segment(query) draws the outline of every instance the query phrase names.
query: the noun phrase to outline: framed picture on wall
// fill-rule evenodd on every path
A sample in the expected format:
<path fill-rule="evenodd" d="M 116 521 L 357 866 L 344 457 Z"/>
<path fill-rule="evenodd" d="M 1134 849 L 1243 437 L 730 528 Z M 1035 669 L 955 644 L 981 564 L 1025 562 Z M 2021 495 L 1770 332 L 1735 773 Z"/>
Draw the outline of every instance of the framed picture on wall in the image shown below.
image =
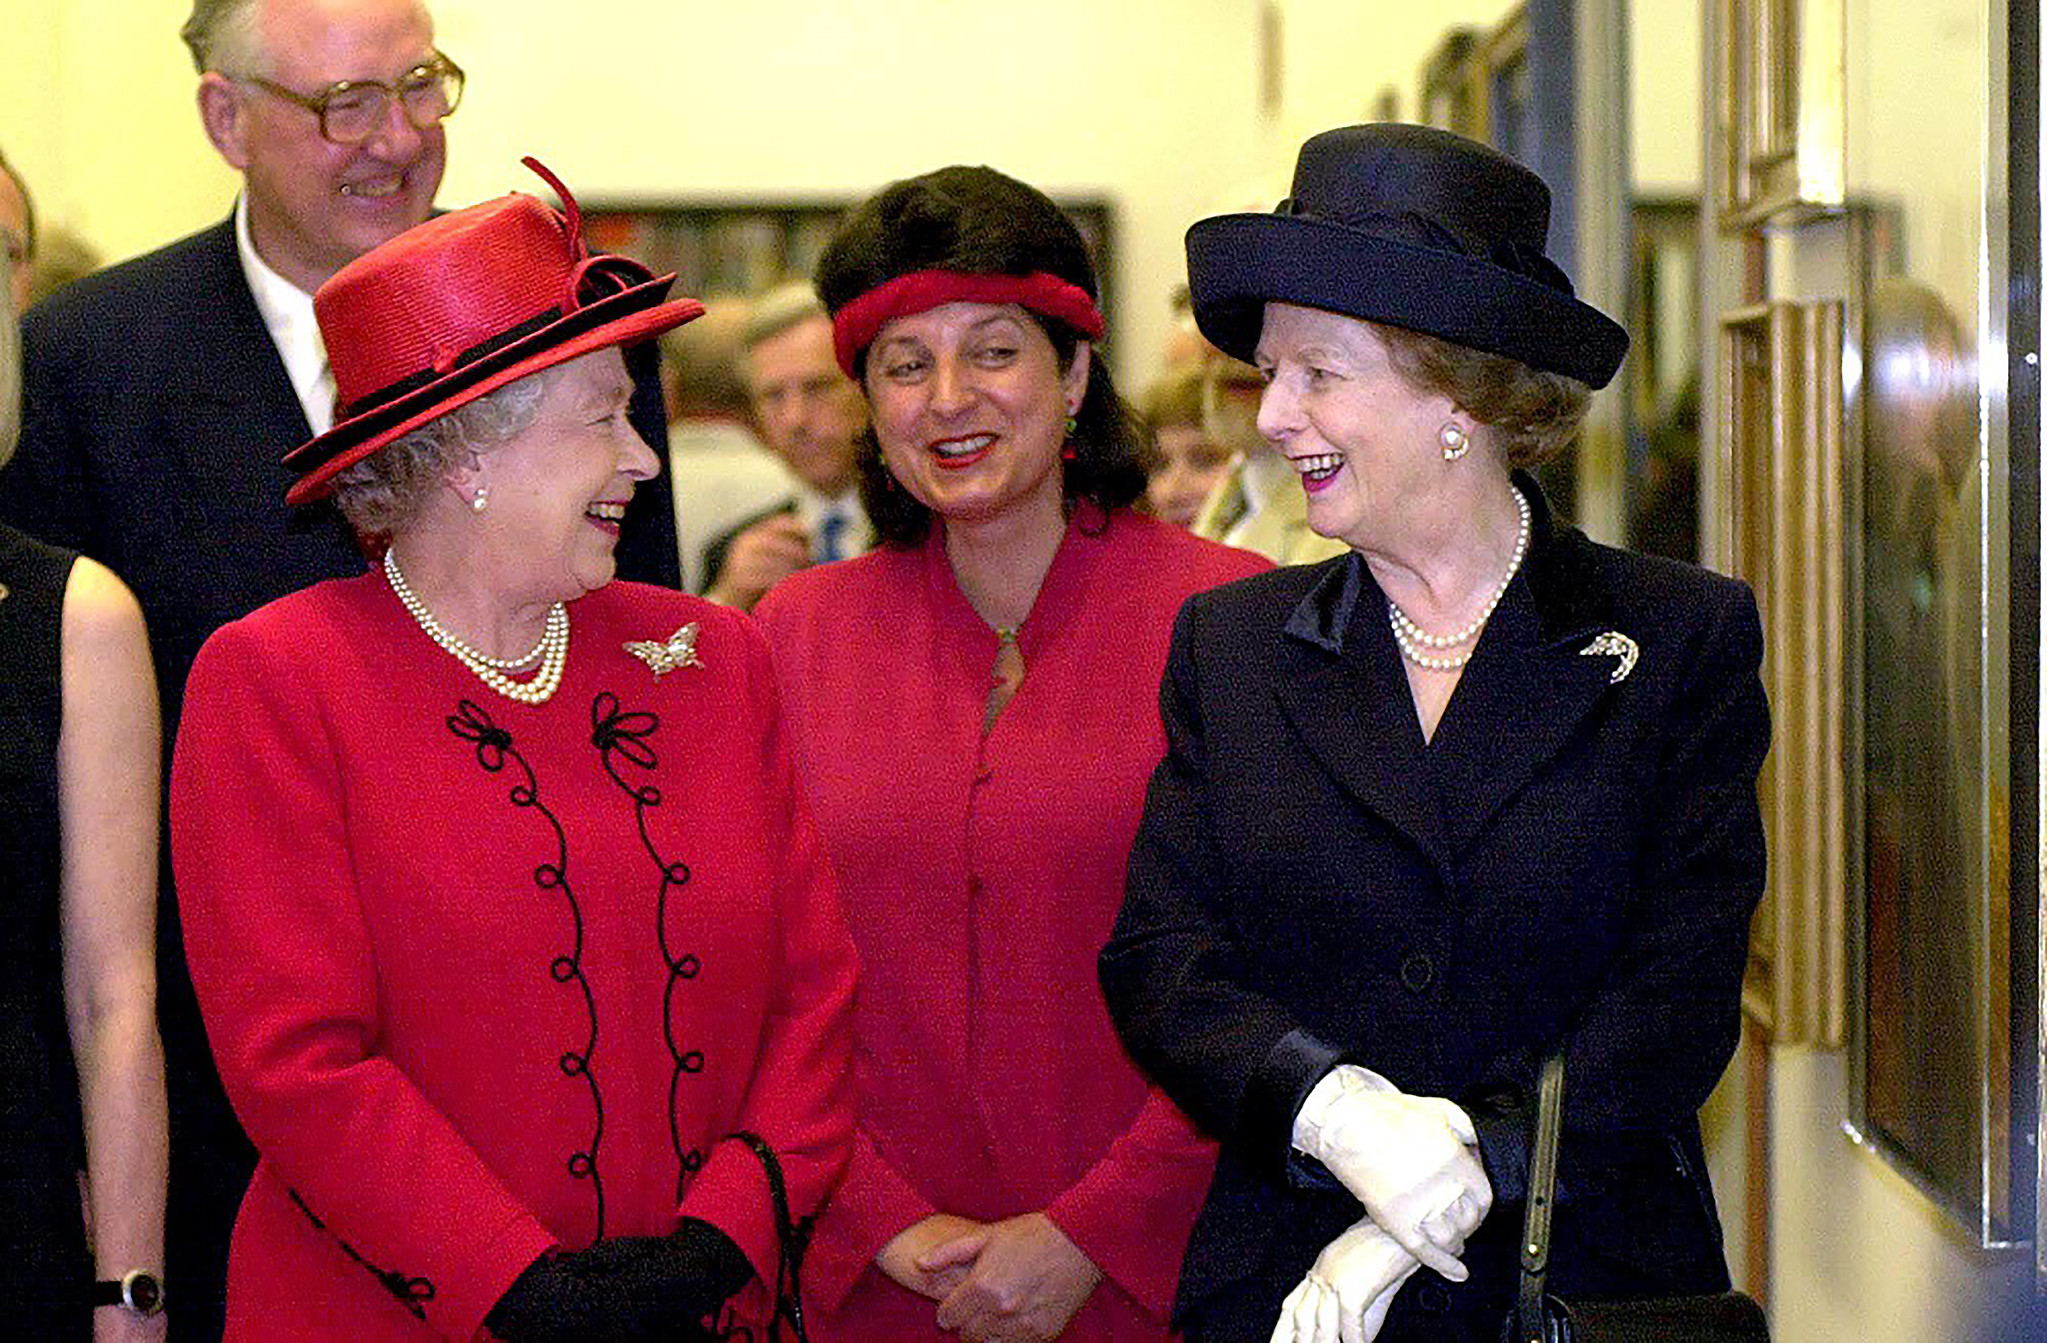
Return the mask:
<path fill-rule="evenodd" d="M 1720 30 L 1726 37 L 1716 69 L 1717 135 L 1725 165 L 1720 213 L 1723 228 L 1734 229 L 1773 219 L 1795 219 L 1838 209 L 1845 201 L 1845 6 L 1843 0 L 1716 0 L 1721 7 Z"/>
<path fill-rule="evenodd" d="M 635 258 L 659 272 L 675 271 L 679 291 L 698 297 L 754 294 L 787 279 L 808 278 L 853 200 L 821 198 L 752 202 L 644 201 L 599 198 L 582 205 L 592 246 Z M 1116 312 L 1114 300 L 1114 215 L 1111 203 L 1104 197 L 1055 197 L 1079 230 L 1088 247 L 1102 288 L 1102 308 L 1113 329 Z"/>
<path fill-rule="evenodd" d="M 2014 945 L 2010 739 L 1985 727 L 2010 721 L 2010 610 L 2006 592 L 2008 472 L 1983 467 L 1974 316 L 1919 275 L 1880 264 L 1862 285 L 1855 360 L 1864 371 L 1851 418 L 1857 437 L 1858 520 L 1853 555 L 1856 685 L 1847 755 L 1854 772 L 1854 953 L 1851 1119 L 1853 1135 L 1913 1183 L 1987 1249 L 2028 1237 L 2020 1221 L 2022 1173 L 2036 1169 L 2020 1135 L 2022 1046 L 2014 1024 L 2028 1015 L 2014 999 L 2020 948 Z"/>
<path fill-rule="evenodd" d="M 1843 600 L 1841 303 L 1777 301 L 1729 312 L 1720 321 L 1720 452 L 1730 471 L 1734 572 L 1755 590 L 1766 638 L 1762 678 L 1772 709 L 1772 742 L 1758 784 L 1770 861 L 1766 890 L 1752 926 L 1742 1005 L 1750 1020 L 1774 1042 L 1839 1046 L 1844 1032 L 1845 947 L 1842 604 Z"/>
<path fill-rule="evenodd" d="M 1451 28 L 1425 59 L 1421 70 L 1418 115 L 1423 123 L 1478 139 L 1486 138 L 1477 86 L 1477 59 L 1480 37 L 1477 30 L 1469 28 Z"/>

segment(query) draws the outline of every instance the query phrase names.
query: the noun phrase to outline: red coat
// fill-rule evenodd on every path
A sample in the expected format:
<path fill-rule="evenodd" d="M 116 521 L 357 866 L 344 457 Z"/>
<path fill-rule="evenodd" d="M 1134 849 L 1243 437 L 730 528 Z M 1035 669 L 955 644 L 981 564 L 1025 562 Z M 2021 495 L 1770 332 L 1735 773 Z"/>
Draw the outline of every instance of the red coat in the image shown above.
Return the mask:
<path fill-rule="evenodd" d="M 875 1252 L 899 1231 L 937 1210 L 985 1220 L 1044 1210 L 1106 1275 L 1066 1335 L 1076 1339 L 1161 1337 L 1192 1219 L 1208 1186 L 1214 1151 L 1170 1102 L 1148 1088 L 1115 1037 L 1095 979 L 1095 957 L 1113 925 L 1148 777 L 1165 749 L 1156 698 L 1174 616 L 1187 595 L 1269 567 L 1264 560 L 1122 511 L 1097 532 L 1071 526 L 1018 639 L 1028 671 L 986 740 L 980 730 L 998 640 L 956 587 L 939 532 L 920 550 L 889 549 L 787 578 L 759 607 L 786 697 L 800 767 L 838 875 L 864 968 L 855 1029 L 861 1129 L 847 1182 L 826 1209 L 805 1272 L 817 1340 L 938 1338 L 933 1303 L 896 1285 L 871 1265 Z"/>
<path fill-rule="evenodd" d="M 491 692 L 411 622 L 379 573 L 317 585 L 225 627 L 206 644 L 193 671 L 172 779 L 173 851 L 189 961 L 223 1080 L 262 1159 L 236 1225 L 229 1274 L 229 1338 L 360 1340 L 468 1339 L 517 1273 L 548 1247 L 672 1229 L 683 1213 L 718 1224 L 772 1283 L 776 1241 L 763 1172 L 732 1130 L 758 1131 L 782 1154 L 798 1215 L 817 1204 L 845 1166 L 852 1127 L 848 1032 L 855 957 L 792 774 L 763 642 L 746 618 L 671 592 L 619 582 L 575 602 L 567 674 L 547 705 L 523 706 Z M 663 639 L 694 620 L 701 665 L 655 675 L 623 642 Z M 740 1305 L 757 1314 L 764 1294 L 753 1286 Z"/>

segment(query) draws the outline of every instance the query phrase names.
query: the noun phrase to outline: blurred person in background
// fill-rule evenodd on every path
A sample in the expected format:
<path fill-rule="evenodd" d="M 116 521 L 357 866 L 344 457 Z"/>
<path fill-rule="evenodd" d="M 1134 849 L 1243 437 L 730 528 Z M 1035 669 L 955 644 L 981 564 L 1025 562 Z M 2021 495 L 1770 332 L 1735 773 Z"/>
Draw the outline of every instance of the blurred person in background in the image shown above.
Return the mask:
<path fill-rule="evenodd" d="M 833 355 L 831 322 L 808 283 L 797 281 L 773 289 L 757 298 L 742 333 L 742 366 L 760 433 L 796 480 L 796 488 L 778 504 L 738 524 L 706 546 L 703 569 L 710 576 L 705 594 L 715 601 L 748 610 L 775 584 L 800 569 L 865 553 L 875 536 L 858 492 L 858 443 L 867 425 L 866 409 L 857 386 L 841 371 Z"/>
<path fill-rule="evenodd" d="M 1140 402 L 1140 414 L 1151 436 L 1144 459 L 1147 478 L 1145 509 L 1152 515 L 1177 526 L 1190 528 L 1202 506 L 1231 466 L 1232 452 L 1208 437 L 1203 418 L 1203 377 L 1200 368 L 1187 368 L 1163 377 L 1147 389 Z"/>
<path fill-rule="evenodd" d="M 39 229 L 31 268 L 27 306 L 33 306 L 65 286 L 100 269 L 105 262 L 99 251 L 76 232 L 60 224 Z"/>
<path fill-rule="evenodd" d="M 32 200 L 25 183 L 4 154 L 0 152 L 0 252 L 4 252 L 10 296 L 9 321 L 17 321 L 31 301 L 32 278 L 38 252 L 38 228 Z M 14 435 L 10 433 L 8 447 L 11 455 Z M 9 339 L 18 342 L 18 329 Z M 18 371 L 9 375 L 18 378 Z"/>
<path fill-rule="evenodd" d="M 726 296 L 705 300 L 706 315 L 661 336 L 663 395 L 671 416 L 668 428 L 670 469 L 683 588 L 702 593 L 709 577 L 703 570 L 704 547 L 743 521 L 756 518 L 790 496 L 798 483 L 779 457 L 769 452 L 753 431 L 751 402 L 741 369 L 742 337 L 751 306 L 745 298 Z"/>
<path fill-rule="evenodd" d="M 1265 384 L 1255 368 L 1218 351 L 1201 363 L 1203 424 L 1211 440 L 1230 450 L 1233 456 L 1190 525 L 1195 534 L 1258 553 L 1281 565 L 1314 563 L 1345 551 L 1341 541 L 1320 535 L 1309 525 L 1305 499 L 1289 462 L 1265 440 L 1257 424 L 1258 403 Z"/>

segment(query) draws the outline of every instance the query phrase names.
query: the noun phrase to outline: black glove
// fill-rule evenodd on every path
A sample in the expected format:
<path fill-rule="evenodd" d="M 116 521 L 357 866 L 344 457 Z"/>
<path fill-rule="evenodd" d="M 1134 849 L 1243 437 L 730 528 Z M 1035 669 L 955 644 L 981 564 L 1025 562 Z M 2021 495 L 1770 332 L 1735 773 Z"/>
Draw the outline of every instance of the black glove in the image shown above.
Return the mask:
<path fill-rule="evenodd" d="M 752 1277 L 752 1268 L 738 1247 L 717 1228 L 701 1220 L 686 1217 L 673 1235 L 617 1237 L 600 1241 L 585 1250 L 546 1255 L 529 1265 L 486 1316 L 485 1324 L 506 1343 L 682 1343 L 711 1337 L 702 1321 Z"/>

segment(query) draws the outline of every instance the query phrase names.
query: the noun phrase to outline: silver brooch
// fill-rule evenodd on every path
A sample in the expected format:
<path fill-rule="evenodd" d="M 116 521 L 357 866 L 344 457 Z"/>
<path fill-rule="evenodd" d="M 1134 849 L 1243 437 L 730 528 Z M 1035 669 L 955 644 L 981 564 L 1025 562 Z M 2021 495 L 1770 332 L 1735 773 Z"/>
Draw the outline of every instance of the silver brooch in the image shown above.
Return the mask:
<path fill-rule="evenodd" d="M 669 671 L 686 667 L 705 667 L 696 650 L 695 643 L 699 628 L 699 622 L 691 622 L 681 627 L 664 641 L 626 641 L 623 646 L 625 651 L 647 663 L 657 678 Z"/>
<path fill-rule="evenodd" d="M 1580 656 L 1614 656 L 1620 660 L 1610 674 L 1610 684 L 1619 683 L 1631 673 L 1639 657 L 1639 647 L 1631 638 L 1617 631 L 1609 631 L 1598 635 L 1580 652 Z"/>

